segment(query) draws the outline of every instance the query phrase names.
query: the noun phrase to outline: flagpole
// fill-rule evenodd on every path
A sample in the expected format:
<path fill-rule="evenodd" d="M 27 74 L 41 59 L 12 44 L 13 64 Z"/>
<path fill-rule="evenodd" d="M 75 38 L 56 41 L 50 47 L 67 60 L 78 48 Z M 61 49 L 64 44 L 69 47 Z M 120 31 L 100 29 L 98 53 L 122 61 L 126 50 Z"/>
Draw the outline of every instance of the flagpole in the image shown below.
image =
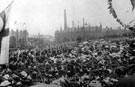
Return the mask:
<path fill-rule="evenodd" d="M 1 11 L 1 12 L 5 10 L 10 6 L 11 6 L 11 3 L 12 5 L 14 1 L 12 1 L 5 9 Z"/>
<path fill-rule="evenodd" d="M 35 56 L 35 63 L 40 77 L 42 82 L 44 81 L 43 78 L 43 77 L 40 71 L 37 63 L 37 58 L 36 60 L 37 56 Z"/>
<path fill-rule="evenodd" d="M 14 0 L 5 8 L 6 10 L 14 1 Z"/>

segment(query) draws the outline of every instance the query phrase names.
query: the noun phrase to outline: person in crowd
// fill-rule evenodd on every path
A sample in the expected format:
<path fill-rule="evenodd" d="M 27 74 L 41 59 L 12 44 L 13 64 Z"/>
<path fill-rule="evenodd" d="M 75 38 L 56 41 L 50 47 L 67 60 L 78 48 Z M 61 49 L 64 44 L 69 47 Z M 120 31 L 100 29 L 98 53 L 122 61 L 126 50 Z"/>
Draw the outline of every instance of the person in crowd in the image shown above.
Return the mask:
<path fill-rule="evenodd" d="M 134 87 L 134 83 L 135 67 L 134 62 L 135 64 L 135 57 L 134 53 L 135 51 L 135 47 L 134 40 L 112 40 L 114 41 L 99 39 L 101 40 L 96 40 L 81 42 L 76 45 L 67 43 L 61 44 L 40 49 L 36 49 L 11 51 L 10 53 L 9 64 L 4 66 L 0 66 L 0 86 L 22 87 L 26 87 L 34 84 L 37 82 L 43 82 L 47 84 L 52 84 L 59 85 L 63 87 Z"/>

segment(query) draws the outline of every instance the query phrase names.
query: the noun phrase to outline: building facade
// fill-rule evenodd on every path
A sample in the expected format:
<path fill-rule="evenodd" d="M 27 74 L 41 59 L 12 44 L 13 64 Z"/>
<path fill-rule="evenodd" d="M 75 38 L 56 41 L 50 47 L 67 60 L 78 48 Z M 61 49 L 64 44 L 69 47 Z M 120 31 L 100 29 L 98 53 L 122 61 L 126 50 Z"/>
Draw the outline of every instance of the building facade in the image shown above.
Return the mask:
<path fill-rule="evenodd" d="M 88 40 L 102 38 L 107 38 L 123 36 L 127 36 L 132 34 L 132 31 L 125 29 L 121 29 L 123 28 L 119 27 L 116 29 L 110 28 L 112 27 L 107 27 L 103 28 L 101 23 L 99 26 L 91 26 L 89 23 L 88 25 L 86 21 L 85 23 L 85 19 L 83 17 L 83 25 L 81 26 L 77 25 L 79 26 L 74 26 L 74 21 L 72 21 L 72 26 L 70 29 L 67 25 L 66 10 L 64 10 L 64 29 L 61 28 L 55 32 L 55 40 L 57 43 L 61 43 L 71 41 L 75 41 L 78 39 L 76 38 L 81 38 L 81 40 Z"/>
<path fill-rule="evenodd" d="M 27 46 L 27 42 L 28 36 L 29 35 L 27 31 L 28 30 L 20 30 L 16 29 L 18 30 L 11 30 L 10 33 L 10 47 L 12 48 L 16 48 L 20 47 L 18 48 L 22 47 L 26 47 Z"/>

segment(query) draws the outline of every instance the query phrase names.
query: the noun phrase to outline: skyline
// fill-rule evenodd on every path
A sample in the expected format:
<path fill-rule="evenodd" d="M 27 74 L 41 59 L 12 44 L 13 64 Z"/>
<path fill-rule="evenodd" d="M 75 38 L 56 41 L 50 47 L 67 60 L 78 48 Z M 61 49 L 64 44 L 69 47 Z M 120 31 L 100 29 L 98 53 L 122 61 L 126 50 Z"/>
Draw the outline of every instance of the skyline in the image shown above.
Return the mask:
<path fill-rule="evenodd" d="M 16 27 L 19 27 L 19 29 L 23 29 L 23 28 L 27 29 L 30 34 L 35 34 L 42 33 L 40 34 L 50 35 L 54 36 L 54 34 L 56 30 L 60 29 L 60 27 L 64 28 L 64 9 L 66 9 L 67 22 L 67 26 L 70 27 L 72 27 L 72 22 L 73 20 L 76 27 L 79 23 L 79 25 L 82 26 L 82 19 L 84 18 L 88 21 L 86 22 L 92 26 L 98 26 L 100 23 L 104 26 L 102 27 L 106 27 L 106 26 L 115 28 L 120 26 L 112 16 L 109 12 L 107 2 L 107 0 L 80 0 L 78 3 L 78 0 L 33 0 L 15 0 L 15 1 L 12 7 L 11 18 L 11 27 L 12 29 L 16 29 Z M 135 18 L 135 15 L 133 15 L 132 8 L 130 2 L 130 0 L 121 0 L 117 1 L 113 0 L 113 5 L 119 17 L 124 23 L 127 23 L 132 20 L 131 19 Z M 124 4 L 124 6 L 120 5 L 123 4 Z M 15 22 L 16 20 L 16 24 L 15 26 Z M 25 23 L 24 25 L 22 24 Z"/>

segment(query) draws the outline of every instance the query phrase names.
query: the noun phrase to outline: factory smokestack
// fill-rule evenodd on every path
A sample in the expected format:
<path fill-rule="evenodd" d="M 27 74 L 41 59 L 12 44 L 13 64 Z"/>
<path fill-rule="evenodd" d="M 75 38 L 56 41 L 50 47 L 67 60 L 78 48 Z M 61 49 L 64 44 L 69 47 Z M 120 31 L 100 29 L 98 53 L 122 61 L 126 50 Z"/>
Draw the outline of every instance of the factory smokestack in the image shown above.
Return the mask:
<path fill-rule="evenodd" d="M 66 14 L 66 10 L 64 10 L 64 28 L 66 31 L 67 27 L 67 19 Z"/>

